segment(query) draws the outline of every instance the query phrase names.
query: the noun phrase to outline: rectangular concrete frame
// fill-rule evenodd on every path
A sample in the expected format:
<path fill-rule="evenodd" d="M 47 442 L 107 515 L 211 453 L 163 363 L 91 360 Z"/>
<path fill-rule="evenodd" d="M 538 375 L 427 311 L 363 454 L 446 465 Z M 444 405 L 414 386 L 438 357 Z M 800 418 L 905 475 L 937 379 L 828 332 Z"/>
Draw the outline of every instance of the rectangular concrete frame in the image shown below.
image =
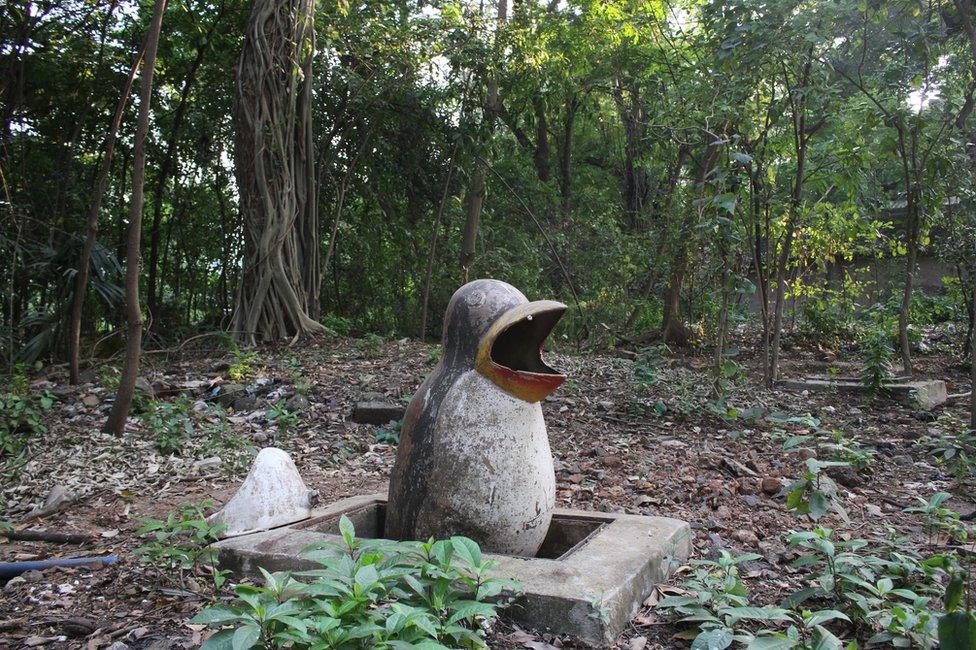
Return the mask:
<path fill-rule="evenodd" d="M 929 410 L 944 403 L 947 398 L 947 389 L 944 380 L 897 381 L 884 389 L 892 398 L 907 406 Z M 868 395 L 871 391 L 856 379 L 848 378 L 808 377 L 801 380 L 783 380 L 776 383 L 781 387 L 792 390 L 805 390 L 817 392 L 835 391 L 839 393 Z"/>
<path fill-rule="evenodd" d="M 492 575 L 519 580 L 526 593 L 502 614 L 526 628 L 574 637 L 593 647 L 609 646 L 637 612 L 653 588 L 689 557 L 692 549 L 692 535 L 688 523 L 676 519 L 561 509 L 554 511 L 554 529 L 565 527 L 579 529 L 582 524 L 591 532 L 555 559 L 527 558 L 490 554 L 484 555 L 497 563 Z M 326 541 L 342 544 L 339 535 L 314 530 L 314 526 L 334 524 L 341 514 L 380 517 L 386 504 L 385 493 L 344 499 L 314 512 L 310 519 L 277 529 L 216 542 L 220 567 L 260 580 L 259 566 L 269 571 L 298 571 L 315 568 L 315 564 L 301 557 L 300 552 L 312 543 Z"/>

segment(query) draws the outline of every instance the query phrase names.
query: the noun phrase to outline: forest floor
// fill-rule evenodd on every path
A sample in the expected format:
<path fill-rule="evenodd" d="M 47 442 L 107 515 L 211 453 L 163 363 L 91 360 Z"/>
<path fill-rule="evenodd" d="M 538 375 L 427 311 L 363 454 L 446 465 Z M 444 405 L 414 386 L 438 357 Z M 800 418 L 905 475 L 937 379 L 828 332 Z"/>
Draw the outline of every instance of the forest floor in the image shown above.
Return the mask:
<path fill-rule="evenodd" d="M 255 449 L 273 444 L 289 451 L 306 481 L 326 501 L 385 489 L 396 448 L 377 441 L 378 428 L 349 421 L 352 404 L 373 392 L 390 401 L 406 401 L 435 364 L 437 347 L 410 341 L 331 339 L 295 348 L 265 349 L 250 359 L 215 351 L 148 356 L 144 374 L 167 403 L 182 397 L 193 402 L 194 427 L 176 455 L 160 455 L 146 421 L 134 417 L 122 439 L 100 433 L 111 391 L 95 379 L 78 387 L 68 387 L 64 368 L 56 367 L 33 379 L 34 390 L 51 392 L 56 401 L 45 417 L 47 433 L 34 438 L 17 461 L 6 461 L 0 487 L 0 519 L 31 528 L 91 535 L 87 544 L 73 545 L 11 541 L 0 546 L 0 561 L 118 554 L 119 563 L 99 569 L 63 568 L 32 572 L 6 585 L 0 594 L 0 647 L 194 648 L 208 632 L 186 623 L 213 595 L 203 578 L 187 574 L 180 581 L 137 559 L 139 516 L 163 518 L 182 503 L 227 500 L 244 476 Z M 744 579 L 756 604 L 774 603 L 799 587 L 802 579 L 789 565 L 796 556 L 783 539 L 788 532 L 813 527 L 809 519 L 787 510 L 781 488 L 802 474 L 807 456 L 828 454 L 835 439 L 822 432 L 836 430 L 876 455 L 870 469 L 833 469 L 850 523 L 830 513 L 821 521 L 841 525 L 847 537 L 889 537 L 892 529 L 921 548 L 934 542 L 917 515 L 902 511 L 941 490 L 954 494 L 947 505 L 964 516 L 974 512 L 972 483 L 959 482 L 931 455 L 929 443 L 964 426 L 966 400 L 953 400 L 932 412 L 914 410 L 883 398 L 763 389 L 758 352 L 740 341 L 739 372 L 725 379 L 724 401 L 715 400 L 708 351 L 622 357 L 552 353 L 546 356 L 571 379 L 543 404 L 557 467 L 557 502 L 564 507 L 677 517 L 692 522 L 696 557 L 713 557 L 720 549 L 761 555 L 743 567 Z M 681 592 L 666 586 L 652 595 L 615 646 L 622 648 L 688 647 L 674 636 L 682 629 L 652 607 L 661 594 Z M 795 344 L 785 350 L 784 378 L 816 373 L 856 374 L 857 360 L 817 346 Z M 970 389 L 966 373 L 950 352 L 947 333 L 929 333 L 929 352 L 917 358 L 919 376 L 948 380 L 950 394 Z M 531 634 L 502 625 L 491 635 L 491 647 L 540 649 L 573 646 L 569 640 Z M 235 383 L 246 387 L 226 416 L 217 417 L 204 403 L 217 386 Z M 268 407 L 295 394 L 296 384 L 306 396 L 288 402 L 300 418 L 294 425 L 278 428 Z M 29 512 L 42 507 L 53 491 L 65 494 L 63 508 L 21 525 Z M 806 434 L 815 438 L 790 452 L 782 448 L 786 437 Z M 227 377 L 231 369 L 249 376 L 236 382 Z"/>

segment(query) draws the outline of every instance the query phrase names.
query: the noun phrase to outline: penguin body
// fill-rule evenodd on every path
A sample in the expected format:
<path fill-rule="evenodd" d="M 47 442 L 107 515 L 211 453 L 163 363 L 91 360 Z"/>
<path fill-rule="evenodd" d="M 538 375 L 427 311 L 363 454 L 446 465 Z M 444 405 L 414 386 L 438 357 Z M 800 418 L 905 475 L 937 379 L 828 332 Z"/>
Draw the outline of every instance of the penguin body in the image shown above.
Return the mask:
<path fill-rule="evenodd" d="M 541 362 L 540 346 L 566 307 L 553 301 L 531 302 L 507 283 L 479 279 L 460 288 L 450 302 L 445 317 L 442 360 L 411 400 L 403 422 L 396 463 L 391 478 L 386 521 L 386 537 L 417 540 L 463 535 L 476 540 L 485 551 L 533 557 L 547 534 L 555 501 L 555 480 L 552 459 L 540 402 L 566 378 Z"/>

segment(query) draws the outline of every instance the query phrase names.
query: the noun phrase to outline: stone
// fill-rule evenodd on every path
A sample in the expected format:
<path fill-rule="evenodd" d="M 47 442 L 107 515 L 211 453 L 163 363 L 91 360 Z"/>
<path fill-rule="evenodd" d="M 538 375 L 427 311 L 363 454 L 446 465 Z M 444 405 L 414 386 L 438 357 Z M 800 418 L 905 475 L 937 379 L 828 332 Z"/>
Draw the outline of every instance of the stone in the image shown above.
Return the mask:
<path fill-rule="evenodd" d="M 75 617 L 62 620 L 59 624 L 60 629 L 68 636 L 74 638 L 88 636 L 97 629 L 98 625 L 95 620 L 81 617 Z"/>
<path fill-rule="evenodd" d="M 11 593 L 15 591 L 22 585 L 27 583 L 26 579 L 19 575 L 13 577 L 9 579 L 4 587 L 4 593 Z"/>
<path fill-rule="evenodd" d="M 603 456 L 601 460 L 602 464 L 607 467 L 614 468 L 622 466 L 622 459 L 617 455 L 613 455 L 612 454 Z"/>
<path fill-rule="evenodd" d="M 286 401 L 285 407 L 288 411 L 295 412 L 301 412 L 307 410 L 310 406 L 310 402 L 308 398 L 300 393 L 296 393 Z"/>
<path fill-rule="evenodd" d="M 152 384 L 144 377 L 141 376 L 136 378 L 135 388 L 150 398 L 156 398 L 156 393 Z"/>
<path fill-rule="evenodd" d="M 825 468 L 826 474 L 835 481 L 841 485 L 850 488 L 858 487 L 864 483 L 863 479 L 855 469 L 849 466 L 837 466 Z"/>
<path fill-rule="evenodd" d="M 44 576 L 42 572 L 38 570 L 29 570 L 20 575 L 25 580 L 30 583 L 37 583 L 43 580 Z"/>
<path fill-rule="evenodd" d="M 692 553 L 692 534 L 688 523 L 673 519 L 586 511 L 555 509 L 549 534 L 538 558 L 484 553 L 482 559 L 497 563 L 489 572 L 490 577 L 518 579 L 525 591 L 514 604 L 500 614 L 518 625 L 543 633 L 572 636 L 590 647 L 608 648 L 626 627 L 656 586 L 668 578 Z M 262 578 L 258 566 L 270 571 L 299 571 L 319 567 L 300 553 L 312 543 L 343 543 L 338 533 L 338 518 L 344 514 L 352 520 L 361 539 L 375 538 L 380 532 L 387 505 L 385 495 L 367 495 L 345 499 L 315 511 L 309 520 L 281 528 L 216 542 L 219 566 L 241 577 Z"/>
<path fill-rule="evenodd" d="M 775 477 L 764 477 L 761 482 L 761 489 L 763 493 L 769 496 L 773 496 L 780 492 L 783 486 L 781 480 Z"/>
<path fill-rule="evenodd" d="M 753 495 L 757 493 L 757 480 L 753 478 L 745 477 L 738 478 L 738 490 L 740 494 L 747 495 Z"/>
<path fill-rule="evenodd" d="M 246 387 L 238 383 L 225 383 L 217 386 L 212 394 L 215 398 L 217 402 L 223 406 L 227 407 L 231 406 L 236 399 L 242 396 L 246 393 Z"/>
<path fill-rule="evenodd" d="M 236 411 L 249 411 L 255 409 L 257 406 L 257 397 L 249 394 L 245 394 L 239 396 L 232 400 L 231 407 Z"/>
<path fill-rule="evenodd" d="M 807 448 L 797 448 L 795 452 L 800 461 L 805 461 L 809 459 L 818 457 L 815 450 Z"/>
<path fill-rule="evenodd" d="M 280 448 L 268 447 L 260 451 L 243 483 L 237 492 L 223 508 L 208 518 L 211 525 L 225 524 L 226 528 L 221 537 L 233 537 L 297 522 L 309 518 L 314 493 L 307 488 L 290 456 Z"/>
<path fill-rule="evenodd" d="M 378 426 L 387 424 L 392 421 L 398 421 L 403 419 L 406 410 L 404 406 L 380 401 L 363 401 L 355 403 L 351 416 L 351 420 L 356 423 L 363 424 L 377 425 Z"/>
<path fill-rule="evenodd" d="M 757 546 L 759 544 L 759 540 L 757 536 L 753 531 L 745 529 L 741 529 L 736 531 L 732 534 L 732 538 L 739 542 L 753 546 Z"/>
<path fill-rule="evenodd" d="M 213 469 L 219 468 L 223 460 L 218 456 L 213 456 L 207 458 L 201 459 L 194 462 L 191 467 L 191 471 L 194 473 L 201 473 Z"/>
<path fill-rule="evenodd" d="M 105 650 L 129 650 L 130 646 L 125 643 L 120 641 L 116 641 L 107 647 Z"/>

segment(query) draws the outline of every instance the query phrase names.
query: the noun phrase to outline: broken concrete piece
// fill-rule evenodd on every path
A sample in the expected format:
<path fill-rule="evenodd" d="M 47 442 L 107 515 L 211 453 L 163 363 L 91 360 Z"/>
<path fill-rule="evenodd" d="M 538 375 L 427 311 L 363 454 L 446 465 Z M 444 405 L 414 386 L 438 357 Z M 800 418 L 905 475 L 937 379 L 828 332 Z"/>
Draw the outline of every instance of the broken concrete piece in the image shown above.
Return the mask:
<path fill-rule="evenodd" d="M 260 451 L 243 483 L 237 492 L 223 508 L 207 519 L 211 525 L 225 524 L 226 528 L 220 537 L 232 537 L 269 529 L 303 520 L 310 516 L 314 493 L 307 488 L 290 456 L 280 448 L 268 447 Z"/>
<path fill-rule="evenodd" d="M 364 401 L 355 403 L 351 417 L 351 421 L 361 424 L 384 425 L 392 421 L 402 420 L 405 412 L 405 407 L 401 405 L 387 403 L 380 401 Z"/>
<path fill-rule="evenodd" d="M 907 406 L 926 410 L 930 410 L 944 403 L 948 397 L 945 382 L 940 380 L 925 380 L 911 381 L 898 378 L 895 382 L 885 388 L 886 393 L 899 402 Z M 819 392 L 835 391 L 842 394 L 861 395 L 869 395 L 871 391 L 860 382 L 852 379 L 838 379 L 823 377 L 808 377 L 800 380 L 784 380 L 777 382 L 778 386 L 791 390 Z"/>

